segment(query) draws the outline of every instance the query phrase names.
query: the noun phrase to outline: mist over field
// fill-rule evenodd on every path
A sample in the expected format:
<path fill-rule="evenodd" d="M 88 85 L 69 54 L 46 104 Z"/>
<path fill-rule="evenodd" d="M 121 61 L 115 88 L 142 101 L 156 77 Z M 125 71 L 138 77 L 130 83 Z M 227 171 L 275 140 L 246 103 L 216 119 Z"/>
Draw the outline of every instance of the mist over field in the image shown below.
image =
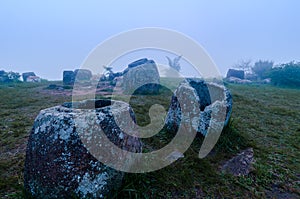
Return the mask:
<path fill-rule="evenodd" d="M 298 13 L 299 1 L 291 0 L 283 2 L 277 1 L 241 1 L 232 0 L 224 2 L 210 1 L 191 1 L 187 2 L 159 1 L 158 0 L 142 2 L 135 0 L 127 2 L 113 1 L 100 2 L 96 1 L 87 2 L 74 2 L 69 0 L 62 2 L 58 1 L 44 2 L 28 1 L 24 2 L 10 1 L 4 1 L 0 3 L 1 42 L 0 55 L 0 69 L 22 73 L 32 71 L 42 78 L 50 80 L 62 80 L 62 70 L 79 68 L 89 54 L 96 46 L 109 38 L 122 32 L 138 28 L 149 27 L 156 27 L 165 28 L 177 31 L 190 37 L 202 46 L 216 63 L 221 74 L 225 76 L 228 69 L 241 60 L 249 60 L 256 61 L 260 59 L 274 61 L 275 65 L 299 60 L 299 41 L 300 29 L 298 25 L 300 18 Z M 161 64 L 167 64 L 167 60 L 155 60 Z M 127 63 L 123 63 L 121 67 L 125 68 Z"/>

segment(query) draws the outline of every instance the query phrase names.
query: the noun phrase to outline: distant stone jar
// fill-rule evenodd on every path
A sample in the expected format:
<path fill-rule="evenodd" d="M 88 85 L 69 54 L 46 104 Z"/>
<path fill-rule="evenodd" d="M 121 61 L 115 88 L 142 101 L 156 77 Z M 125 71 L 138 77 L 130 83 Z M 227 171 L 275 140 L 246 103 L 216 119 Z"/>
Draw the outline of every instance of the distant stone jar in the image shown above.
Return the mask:
<path fill-rule="evenodd" d="M 73 85 L 75 80 L 75 73 L 72 71 L 63 71 L 63 84 L 66 85 Z"/>
<path fill-rule="evenodd" d="M 36 76 L 34 72 L 24 72 L 26 73 L 22 73 L 22 77 L 24 82 L 27 82 L 27 78 L 31 76 Z"/>
<path fill-rule="evenodd" d="M 226 78 L 235 77 L 235 78 L 244 79 L 245 77 L 245 72 L 243 70 L 229 69 L 227 73 Z"/>
<path fill-rule="evenodd" d="M 75 78 L 80 81 L 90 81 L 92 77 L 92 72 L 90 70 L 86 69 L 76 69 L 74 72 Z"/>
<path fill-rule="evenodd" d="M 129 64 L 127 68 L 123 71 L 123 77 L 121 85 L 117 83 L 118 86 L 120 86 L 125 94 L 141 94 L 145 95 L 150 94 L 158 94 L 159 92 L 160 77 L 159 74 L 157 67 L 154 61 L 143 58 L 145 59 L 141 59 Z"/>

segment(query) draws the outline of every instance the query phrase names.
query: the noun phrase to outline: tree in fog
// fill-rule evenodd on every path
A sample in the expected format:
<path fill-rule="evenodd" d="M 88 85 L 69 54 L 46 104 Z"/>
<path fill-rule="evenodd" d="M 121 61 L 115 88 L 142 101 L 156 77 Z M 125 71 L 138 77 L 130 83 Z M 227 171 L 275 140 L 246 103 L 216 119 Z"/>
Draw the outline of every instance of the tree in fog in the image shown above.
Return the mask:
<path fill-rule="evenodd" d="M 256 62 L 255 62 L 254 66 L 251 68 L 254 74 L 256 74 L 259 79 L 263 79 L 267 78 L 270 72 L 273 67 L 274 63 L 273 61 L 264 60 L 260 60 Z"/>
<path fill-rule="evenodd" d="M 279 86 L 283 86 L 297 88 L 299 89 L 300 87 L 300 62 L 293 62 L 295 61 L 284 64 L 280 64 L 282 65 L 272 68 L 272 69 L 270 73 L 271 82 L 275 85 Z"/>
<path fill-rule="evenodd" d="M 180 63 L 179 62 L 182 56 L 179 56 L 173 59 L 173 60 L 167 56 L 166 57 L 168 60 L 168 65 L 172 68 L 179 72 L 181 69 Z"/>
<path fill-rule="evenodd" d="M 20 74 L 16 72 L 11 72 L 13 71 L 6 72 L 2 70 L 0 72 L 0 82 L 6 82 L 4 83 L 15 82 L 19 82 L 20 80 Z"/>
<path fill-rule="evenodd" d="M 251 70 L 251 61 L 250 59 L 248 60 L 241 60 L 236 64 L 232 67 L 243 70 L 245 73 L 249 73 Z"/>

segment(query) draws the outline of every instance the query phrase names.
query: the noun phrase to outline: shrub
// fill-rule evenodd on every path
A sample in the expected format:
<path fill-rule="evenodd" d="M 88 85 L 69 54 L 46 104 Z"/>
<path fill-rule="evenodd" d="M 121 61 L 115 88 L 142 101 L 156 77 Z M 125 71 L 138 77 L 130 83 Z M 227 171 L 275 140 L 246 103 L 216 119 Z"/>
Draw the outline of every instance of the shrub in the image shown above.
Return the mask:
<path fill-rule="evenodd" d="M 279 67 L 276 67 L 272 69 L 269 75 L 273 84 L 277 86 L 283 86 L 296 88 L 300 88 L 300 62 L 291 62 L 289 63 L 280 65 Z"/>
<path fill-rule="evenodd" d="M 20 74 L 15 72 L 9 71 L 11 72 L 6 72 L 2 70 L 0 72 L 0 82 L 6 83 L 13 82 L 19 82 Z"/>

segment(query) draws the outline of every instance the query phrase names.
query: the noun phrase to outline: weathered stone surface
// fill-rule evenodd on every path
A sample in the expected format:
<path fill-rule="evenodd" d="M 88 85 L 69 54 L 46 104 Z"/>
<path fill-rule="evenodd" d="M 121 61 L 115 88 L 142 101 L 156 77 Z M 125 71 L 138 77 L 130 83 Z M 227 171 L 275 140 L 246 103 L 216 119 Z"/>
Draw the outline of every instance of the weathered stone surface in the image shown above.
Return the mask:
<path fill-rule="evenodd" d="M 232 109 L 232 97 L 228 89 L 227 90 L 224 86 L 213 83 L 207 83 L 202 80 L 198 79 L 188 79 L 184 82 L 179 85 L 172 98 L 165 122 L 166 127 L 169 131 L 176 132 L 178 129 L 182 118 L 181 106 L 190 106 L 185 104 L 180 104 L 178 98 L 186 93 L 192 93 L 191 99 L 195 99 L 199 105 L 199 110 L 193 110 L 194 114 L 199 115 L 199 119 L 196 123 L 193 127 L 197 132 L 203 134 L 201 135 L 206 135 L 210 124 L 216 123 L 220 121 L 224 121 L 224 127 L 228 124 L 230 117 Z M 220 116 L 224 115 L 224 118 L 219 118 L 219 121 L 211 121 L 212 117 L 212 111 L 216 114 L 220 113 Z M 194 120 L 194 118 L 188 118 L 188 120 Z M 225 113 L 222 112 L 225 111 Z"/>
<path fill-rule="evenodd" d="M 36 198 L 71 198 L 75 197 L 82 198 L 104 198 L 109 197 L 112 192 L 119 187 L 123 176 L 123 173 L 105 165 L 92 156 L 84 144 L 92 142 L 96 147 L 101 135 L 89 133 L 91 128 L 102 128 L 107 138 L 118 147 L 127 151 L 136 152 L 141 152 L 141 143 L 139 139 L 126 134 L 116 125 L 111 112 L 111 102 L 107 100 L 88 100 L 83 102 L 71 103 L 65 103 L 61 106 L 58 106 L 42 110 L 35 120 L 29 139 L 27 147 L 24 174 L 24 184 L 26 191 L 30 193 Z M 121 102 L 117 102 L 119 107 L 118 110 L 121 115 L 123 111 L 128 111 L 128 104 Z M 99 150 L 98 154 L 105 156 L 110 154 L 106 151 Z M 83 123 L 80 123 L 74 118 L 82 118 Z M 130 114 L 135 122 L 133 113 L 130 108 Z"/>
<path fill-rule="evenodd" d="M 207 106 L 211 104 L 211 100 L 209 90 L 204 80 L 198 79 L 196 79 L 188 78 L 187 81 L 192 88 L 194 88 L 194 89 L 196 93 L 199 98 L 200 109 L 202 112 L 205 108 Z"/>
<path fill-rule="evenodd" d="M 114 81 L 114 79 L 122 76 L 123 74 L 123 72 L 120 72 L 114 73 L 111 71 L 107 71 L 107 72 L 103 74 L 100 78 L 100 81 Z"/>
<path fill-rule="evenodd" d="M 231 83 L 242 84 L 248 84 L 252 83 L 252 81 L 247 79 L 242 79 L 234 77 L 230 77 L 226 80 Z"/>
<path fill-rule="evenodd" d="M 132 94 L 134 90 L 135 91 L 137 90 L 139 91 L 134 93 L 137 94 L 157 94 L 159 91 L 159 87 L 160 79 L 158 70 L 156 65 L 154 61 L 143 58 L 145 59 L 138 60 L 128 65 L 128 68 L 123 71 L 123 75 L 122 84 L 121 86 L 124 93 L 127 94 Z"/>
<path fill-rule="evenodd" d="M 28 76 L 26 80 L 26 82 L 41 82 L 41 78 L 37 76 Z"/>
<path fill-rule="evenodd" d="M 227 77 L 226 75 L 227 78 L 234 77 L 241 79 L 244 79 L 245 75 L 244 71 L 243 70 L 229 69 L 227 73 Z"/>
<path fill-rule="evenodd" d="M 36 76 L 34 72 L 24 72 L 26 73 L 22 73 L 22 77 L 24 82 L 27 82 L 27 78 L 30 76 Z"/>
<path fill-rule="evenodd" d="M 231 174 L 235 176 L 244 176 L 249 174 L 253 168 L 252 164 L 254 163 L 254 153 L 252 148 L 249 148 L 243 151 L 239 154 L 228 161 L 223 165 L 221 169 L 222 171 L 223 172 Z"/>
<path fill-rule="evenodd" d="M 1 70 L 0 73 L 0 82 L 8 82 L 9 80 L 9 79 L 5 71 L 3 70 Z"/>
<path fill-rule="evenodd" d="M 76 69 L 74 72 L 74 73 L 76 80 L 83 81 L 90 81 L 90 80 L 92 77 L 92 72 L 90 70 L 86 69 Z"/>
<path fill-rule="evenodd" d="M 144 59 L 140 59 L 133 62 L 129 64 L 128 63 L 128 68 L 132 68 L 140 65 L 148 63 L 150 61 L 146 58 L 142 58 Z"/>
<path fill-rule="evenodd" d="M 63 84 L 66 85 L 73 85 L 75 81 L 75 80 L 79 82 L 87 82 L 91 80 L 92 76 L 92 72 L 90 70 L 86 69 L 77 69 L 73 71 L 63 71 Z"/>
<path fill-rule="evenodd" d="M 72 71 L 63 71 L 63 84 L 66 85 L 73 85 L 75 80 L 75 73 Z"/>

